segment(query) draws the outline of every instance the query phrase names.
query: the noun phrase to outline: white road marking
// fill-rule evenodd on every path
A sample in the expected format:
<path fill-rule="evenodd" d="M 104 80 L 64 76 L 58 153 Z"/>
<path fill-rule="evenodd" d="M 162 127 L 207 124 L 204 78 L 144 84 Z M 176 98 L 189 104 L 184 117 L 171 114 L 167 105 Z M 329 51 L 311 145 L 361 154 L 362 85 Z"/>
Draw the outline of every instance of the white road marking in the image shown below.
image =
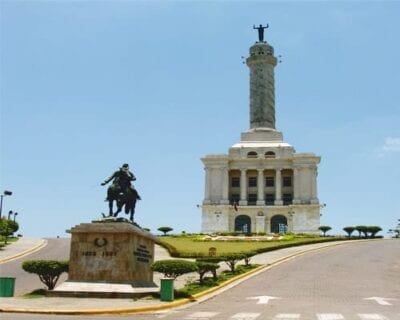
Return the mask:
<path fill-rule="evenodd" d="M 300 314 L 278 314 L 272 319 L 275 320 L 285 320 L 300 319 Z"/>
<path fill-rule="evenodd" d="M 195 312 L 184 318 L 184 319 L 191 320 L 207 320 L 219 314 L 219 312 Z"/>
<path fill-rule="evenodd" d="M 229 319 L 246 320 L 253 320 L 259 317 L 260 315 L 260 313 L 238 313 L 234 315 Z"/>
<path fill-rule="evenodd" d="M 364 298 L 364 300 L 373 300 L 379 304 L 382 305 L 393 305 L 386 300 L 396 300 L 398 299 L 391 298 L 375 297 L 372 297 L 368 298 Z"/>
<path fill-rule="evenodd" d="M 359 316 L 361 320 L 388 320 L 387 318 L 379 314 L 358 314 L 358 316 Z"/>
<path fill-rule="evenodd" d="M 254 297 L 248 297 L 245 299 L 250 300 L 258 300 L 257 304 L 268 304 L 269 300 L 278 299 L 282 299 L 278 297 L 266 296 L 256 296 Z"/>
<path fill-rule="evenodd" d="M 326 313 L 328 314 L 317 314 L 318 320 L 340 320 L 345 319 L 342 314 Z"/>

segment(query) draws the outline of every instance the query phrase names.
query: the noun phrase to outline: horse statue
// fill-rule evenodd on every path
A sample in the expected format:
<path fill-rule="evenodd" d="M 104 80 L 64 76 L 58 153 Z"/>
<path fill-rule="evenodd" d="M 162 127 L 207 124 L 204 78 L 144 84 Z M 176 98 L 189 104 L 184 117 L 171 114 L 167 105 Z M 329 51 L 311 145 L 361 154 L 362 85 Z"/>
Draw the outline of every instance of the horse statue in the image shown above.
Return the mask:
<path fill-rule="evenodd" d="M 136 189 L 132 188 L 127 188 L 124 193 L 119 189 L 110 186 L 107 191 L 107 198 L 109 205 L 109 216 L 117 217 L 120 212 L 121 212 L 123 207 L 125 214 L 131 214 L 129 219 L 132 223 L 134 219 L 135 208 L 137 200 L 141 200 L 141 199 Z M 116 200 L 117 211 L 113 213 L 113 204 Z"/>

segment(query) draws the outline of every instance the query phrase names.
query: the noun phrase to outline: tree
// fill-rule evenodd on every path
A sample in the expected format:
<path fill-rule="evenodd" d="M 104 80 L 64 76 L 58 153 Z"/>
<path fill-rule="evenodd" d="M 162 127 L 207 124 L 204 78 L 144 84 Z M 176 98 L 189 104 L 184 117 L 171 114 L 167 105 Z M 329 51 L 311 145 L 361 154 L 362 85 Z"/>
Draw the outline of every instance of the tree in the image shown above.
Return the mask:
<path fill-rule="evenodd" d="M 249 251 L 251 252 L 244 252 L 243 254 L 244 256 L 245 266 L 249 266 L 250 265 L 250 261 L 253 256 L 257 254 L 257 252 L 253 251 Z"/>
<path fill-rule="evenodd" d="M 198 265 L 194 262 L 185 260 L 177 259 L 170 259 L 168 260 L 161 260 L 154 262 L 151 266 L 151 270 L 158 272 L 163 273 L 165 277 L 176 279 L 179 276 L 187 273 L 194 272 L 198 270 Z"/>
<path fill-rule="evenodd" d="M 366 237 L 368 236 L 367 227 L 362 225 L 358 225 L 360 226 L 356 226 L 355 229 L 359 232 L 359 236 L 361 239 L 361 234 L 364 234 L 365 238 Z"/>
<path fill-rule="evenodd" d="M 15 221 L 4 218 L 1 218 L 0 221 L 0 235 L 4 237 L 4 243 L 7 244 L 7 238 L 15 232 L 18 231 L 19 227 L 18 223 Z"/>
<path fill-rule="evenodd" d="M 239 261 L 246 258 L 245 254 L 241 253 L 231 253 L 233 254 L 228 254 L 223 256 L 222 258 L 224 262 L 228 265 L 232 273 L 236 272 L 235 271 L 235 267 L 238 261 Z"/>
<path fill-rule="evenodd" d="M 369 226 L 368 225 L 367 230 L 370 234 L 371 239 L 372 238 L 375 238 L 376 234 L 381 231 L 382 231 L 382 228 L 378 226 Z"/>
<path fill-rule="evenodd" d="M 173 228 L 166 226 L 164 226 L 159 228 L 156 230 L 163 232 L 164 234 L 164 236 L 166 236 L 168 232 L 172 231 L 173 229 Z"/>
<path fill-rule="evenodd" d="M 64 272 L 68 272 L 69 262 L 67 261 L 45 260 L 30 260 L 23 262 L 22 267 L 26 272 L 33 273 L 38 275 L 41 282 L 45 284 L 48 288 L 48 290 L 53 290 L 60 276 Z"/>
<path fill-rule="evenodd" d="M 350 238 L 352 233 L 354 232 L 355 228 L 356 227 L 348 226 L 346 227 L 344 227 L 343 230 L 347 233 L 349 238 Z"/>
<path fill-rule="evenodd" d="M 204 282 L 204 276 L 207 272 L 211 272 L 213 275 L 214 280 L 216 280 L 217 276 L 216 271 L 220 266 L 216 263 L 202 261 L 200 260 L 201 261 L 196 261 L 196 262 L 198 269 L 197 271 L 199 275 L 199 280 L 200 284 L 203 284 Z"/>
<path fill-rule="evenodd" d="M 323 236 L 325 237 L 326 236 L 326 232 L 332 229 L 330 226 L 320 226 L 318 229 L 323 232 Z"/>

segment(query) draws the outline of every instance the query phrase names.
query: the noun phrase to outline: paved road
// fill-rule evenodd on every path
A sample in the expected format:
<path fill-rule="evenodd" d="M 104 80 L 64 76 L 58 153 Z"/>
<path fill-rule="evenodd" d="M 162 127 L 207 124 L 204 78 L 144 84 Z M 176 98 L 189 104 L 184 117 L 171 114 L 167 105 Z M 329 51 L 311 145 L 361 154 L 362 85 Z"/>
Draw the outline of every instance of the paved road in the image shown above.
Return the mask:
<path fill-rule="evenodd" d="M 15 295 L 32 292 L 34 290 L 40 288 L 45 288 L 45 285 L 41 282 L 36 274 L 30 274 L 24 271 L 21 266 L 23 261 L 27 260 L 42 259 L 69 260 L 70 238 L 59 238 L 57 239 L 47 239 L 48 243 L 43 249 L 30 255 L 15 259 L 0 265 L 0 276 L 14 277 L 16 278 Z M 60 279 L 61 282 L 67 277 L 65 273 Z"/>
<path fill-rule="evenodd" d="M 165 319 L 172 320 L 260 320 L 268 319 L 275 320 L 303 319 L 308 320 L 400 320 L 400 241 L 387 240 L 353 244 L 331 248 L 302 256 L 268 270 L 209 300 L 180 309 L 161 313 L 137 315 L 69 316 L 13 314 L 1 314 L 2 319 L 18 320 L 23 319 L 55 319 L 60 320 L 69 319 L 102 320 L 127 318 L 145 320 Z"/>

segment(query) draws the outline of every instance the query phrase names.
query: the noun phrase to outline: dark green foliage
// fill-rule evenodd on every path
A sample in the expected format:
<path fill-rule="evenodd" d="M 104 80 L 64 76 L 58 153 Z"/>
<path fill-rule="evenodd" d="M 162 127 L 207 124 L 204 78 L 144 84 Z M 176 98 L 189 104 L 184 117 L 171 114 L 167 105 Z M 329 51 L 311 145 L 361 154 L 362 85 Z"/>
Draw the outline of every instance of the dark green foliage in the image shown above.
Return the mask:
<path fill-rule="evenodd" d="M 164 236 L 166 236 L 168 232 L 172 231 L 173 229 L 173 228 L 166 226 L 162 226 L 164 227 L 159 227 L 157 230 L 164 233 Z"/>
<path fill-rule="evenodd" d="M 34 273 L 38 275 L 42 283 L 44 283 L 48 288 L 48 290 L 53 290 L 60 276 L 64 272 L 68 272 L 69 262 L 67 261 L 45 260 L 29 260 L 24 262 L 23 262 L 22 266 L 23 270 L 30 273 Z"/>
<path fill-rule="evenodd" d="M 323 236 L 325 237 L 327 231 L 331 230 L 332 228 L 329 226 L 320 226 L 318 229 L 323 232 Z"/>
<path fill-rule="evenodd" d="M 359 232 L 359 236 L 361 239 L 361 235 L 364 234 L 364 238 L 365 236 L 367 239 L 368 234 L 367 230 L 367 226 L 359 225 L 360 226 L 356 226 L 355 229 L 356 230 Z"/>
<path fill-rule="evenodd" d="M 202 261 L 200 260 L 201 261 L 196 261 L 196 262 L 198 269 L 197 271 L 199 275 L 199 281 L 202 285 L 204 282 L 204 276 L 207 272 L 211 272 L 213 275 L 213 279 L 215 280 L 217 279 L 217 275 L 216 271 L 220 266 L 216 263 Z"/>
<path fill-rule="evenodd" d="M 252 257 L 258 253 L 254 251 L 249 251 L 251 252 L 244 252 L 243 254 L 244 256 L 245 266 L 249 266 L 251 258 Z"/>
<path fill-rule="evenodd" d="M 229 266 L 231 272 L 234 273 L 235 271 L 235 267 L 238 261 L 245 259 L 246 257 L 244 253 L 231 253 L 233 254 L 228 254 L 221 257 L 225 263 Z"/>
<path fill-rule="evenodd" d="M 352 233 L 354 232 L 355 228 L 356 227 L 348 226 L 346 227 L 344 227 L 343 230 L 347 233 L 349 238 L 350 238 Z"/>
<path fill-rule="evenodd" d="M 11 235 L 19 229 L 19 226 L 17 222 L 5 218 L 1 218 L 0 221 L 0 235 L 4 237 L 4 243 L 7 244 L 7 237 L 11 236 Z"/>
<path fill-rule="evenodd" d="M 375 238 L 376 234 L 381 231 L 382 231 L 382 228 L 378 226 L 368 226 L 367 228 L 367 232 L 369 232 L 371 238 Z"/>
<path fill-rule="evenodd" d="M 198 270 L 197 264 L 194 262 L 185 260 L 175 259 L 170 260 L 160 260 L 153 263 L 151 267 L 152 270 L 158 272 L 163 273 L 165 277 L 176 279 L 177 277 L 186 273 L 194 272 Z"/>

